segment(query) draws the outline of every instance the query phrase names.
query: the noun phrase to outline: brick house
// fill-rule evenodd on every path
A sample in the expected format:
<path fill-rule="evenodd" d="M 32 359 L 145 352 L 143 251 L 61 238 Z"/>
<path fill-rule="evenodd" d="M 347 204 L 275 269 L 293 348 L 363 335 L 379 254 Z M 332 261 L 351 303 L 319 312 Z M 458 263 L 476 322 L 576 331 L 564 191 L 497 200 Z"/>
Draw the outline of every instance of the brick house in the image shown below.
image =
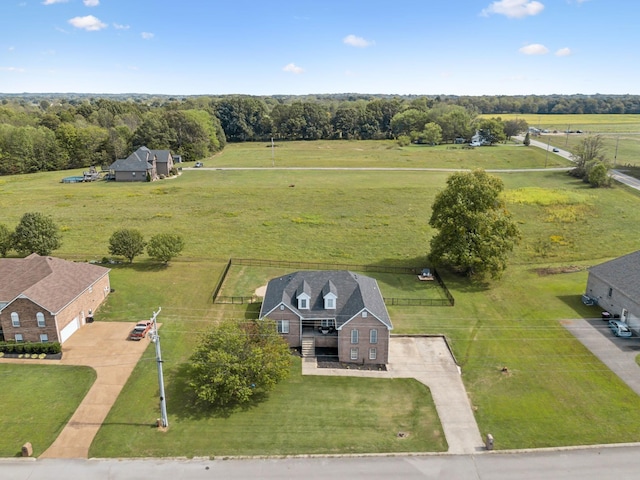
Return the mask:
<path fill-rule="evenodd" d="M 272 319 L 276 322 L 278 330 L 292 348 L 301 348 L 303 356 L 314 356 L 318 348 L 335 353 L 341 362 L 367 364 L 387 364 L 390 332 L 393 327 L 376 280 L 366 276 L 347 271 L 299 271 L 270 280 L 267 286 L 259 317 Z"/>
<path fill-rule="evenodd" d="M 622 321 L 626 322 L 635 334 L 640 335 L 640 251 L 637 251 L 589 268 L 589 272 L 585 294 L 596 301 L 599 306 L 613 315 L 618 315 Z"/>
<path fill-rule="evenodd" d="M 58 342 L 63 343 L 91 317 L 110 292 L 109 269 L 99 266 L 86 263 L 78 263 L 47 256 L 40 256 L 34 253 L 25 258 L 15 259 L 0 258 L 0 325 L 5 340 L 11 340 L 29 342 Z"/>
<path fill-rule="evenodd" d="M 160 175 L 168 176 L 173 168 L 174 164 L 174 158 L 169 150 L 151 150 L 143 146 L 138 149 L 125 159 L 118 159 L 109 166 L 110 173 L 110 177 L 116 181 L 141 182 L 147 181 L 148 177 L 152 181 L 158 179 Z"/>

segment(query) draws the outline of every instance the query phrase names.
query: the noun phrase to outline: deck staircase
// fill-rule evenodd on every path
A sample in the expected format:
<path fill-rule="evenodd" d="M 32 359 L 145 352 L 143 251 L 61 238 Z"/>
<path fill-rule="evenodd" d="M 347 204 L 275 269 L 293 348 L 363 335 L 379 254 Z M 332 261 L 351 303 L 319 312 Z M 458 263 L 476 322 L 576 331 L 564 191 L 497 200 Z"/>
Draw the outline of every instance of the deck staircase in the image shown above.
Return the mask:
<path fill-rule="evenodd" d="M 315 338 L 312 336 L 302 336 L 302 342 L 301 349 L 302 357 L 315 357 Z"/>

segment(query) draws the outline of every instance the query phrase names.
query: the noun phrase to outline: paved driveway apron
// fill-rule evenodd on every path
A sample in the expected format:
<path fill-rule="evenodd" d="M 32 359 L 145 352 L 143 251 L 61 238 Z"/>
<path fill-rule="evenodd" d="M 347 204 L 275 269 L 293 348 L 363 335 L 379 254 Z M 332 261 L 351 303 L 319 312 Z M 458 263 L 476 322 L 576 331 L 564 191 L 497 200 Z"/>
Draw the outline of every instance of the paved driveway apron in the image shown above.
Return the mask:
<path fill-rule="evenodd" d="M 573 319 L 560 322 L 586 347 L 626 383 L 633 390 L 640 396 L 640 367 L 635 363 L 635 358 L 640 352 L 640 339 L 635 336 L 628 338 L 616 338 L 611 332 L 606 321 L 599 319 Z"/>
<path fill-rule="evenodd" d="M 465 389 L 457 366 L 443 338 L 439 337 L 391 337 L 389 349 L 389 362 L 386 372 L 339 369 L 317 369 L 315 358 L 305 358 L 303 362 L 303 374 L 314 375 L 358 376 L 380 378 L 413 378 L 429 387 L 436 407 L 449 448 L 447 453 L 456 454 L 469 454 L 484 450 L 484 445 Z"/>
<path fill-rule="evenodd" d="M 149 342 L 147 338 L 137 342 L 127 340 L 128 335 L 133 327 L 133 323 L 107 323 L 97 322 L 82 326 L 63 346 L 63 358 L 59 360 L 18 360 L 0 359 L 2 362 L 54 365 L 80 365 L 93 367 L 97 374 L 96 380 L 65 427 L 50 447 L 39 458 L 87 458 L 91 443 Z"/>

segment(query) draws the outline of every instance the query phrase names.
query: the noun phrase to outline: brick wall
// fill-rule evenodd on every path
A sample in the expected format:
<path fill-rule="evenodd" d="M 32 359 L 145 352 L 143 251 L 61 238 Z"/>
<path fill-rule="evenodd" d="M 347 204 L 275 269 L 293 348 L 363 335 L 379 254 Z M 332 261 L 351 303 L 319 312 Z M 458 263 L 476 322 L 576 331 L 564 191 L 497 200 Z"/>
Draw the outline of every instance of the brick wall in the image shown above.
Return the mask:
<path fill-rule="evenodd" d="M 278 308 L 269 314 L 268 318 L 277 322 L 279 320 L 289 320 L 289 334 L 281 334 L 282 336 L 293 349 L 301 346 L 300 324 L 300 320 L 297 314 L 286 308 L 283 311 Z"/>
<path fill-rule="evenodd" d="M 339 330 L 338 347 L 338 354 L 340 362 L 367 364 L 388 364 L 389 331 L 385 325 L 369 314 L 366 318 L 360 316 L 351 320 Z M 377 329 L 377 343 L 373 344 L 370 343 L 370 330 Z M 351 333 L 354 329 L 358 330 L 358 344 L 351 344 Z M 376 359 L 370 360 L 369 356 L 370 348 L 376 348 Z M 358 355 L 356 360 L 351 358 L 351 348 L 358 348 Z"/>

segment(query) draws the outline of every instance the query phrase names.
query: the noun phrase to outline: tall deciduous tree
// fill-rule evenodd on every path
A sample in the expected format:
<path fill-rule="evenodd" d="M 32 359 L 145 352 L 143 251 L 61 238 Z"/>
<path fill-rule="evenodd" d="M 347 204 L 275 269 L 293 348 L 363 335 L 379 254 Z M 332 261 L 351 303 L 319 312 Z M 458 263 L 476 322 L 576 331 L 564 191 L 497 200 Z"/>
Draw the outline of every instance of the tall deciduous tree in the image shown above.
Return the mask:
<path fill-rule="evenodd" d="M 38 212 L 31 212 L 24 214 L 12 235 L 12 244 L 14 249 L 22 255 L 28 255 L 32 253 L 36 253 L 42 256 L 50 255 L 51 252 L 59 248 L 61 244 L 61 235 L 58 227 L 51 217 Z"/>
<path fill-rule="evenodd" d="M 527 122 L 523 119 L 513 119 L 504 121 L 504 132 L 508 140 L 513 136 L 519 135 L 523 132 L 527 131 L 528 127 Z"/>
<path fill-rule="evenodd" d="M 144 252 L 145 243 L 141 232 L 135 229 L 121 229 L 114 232 L 109 239 L 109 254 L 123 256 L 129 260 L 129 263 L 132 263 L 134 258 Z"/>
<path fill-rule="evenodd" d="M 495 279 L 500 277 L 507 265 L 507 258 L 520 238 L 520 233 L 500 197 L 504 185 L 498 177 L 492 176 L 481 170 L 470 172 L 462 172 L 451 175 L 447 181 L 447 187 L 437 195 L 432 208 L 432 216 L 428 224 L 439 231 L 431 240 L 430 260 L 436 265 L 447 266 L 474 279 L 482 280 L 488 275 Z"/>
<path fill-rule="evenodd" d="M 5 257 L 8 252 L 12 247 L 12 239 L 11 232 L 7 226 L 3 224 L 0 224 L 0 256 Z"/>
<path fill-rule="evenodd" d="M 602 135 L 590 135 L 581 139 L 578 143 L 572 150 L 571 156 L 575 163 L 575 168 L 570 171 L 571 175 L 588 181 L 589 170 L 599 163 L 606 164 L 606 159 L 603 152 L 604 146 L 604 141 Z"/>
<path fill-rule="evenodd" d="M 173 258 L 180 254 L 184 247 L 184 241 L 181 235 L 177 234 L 163 233 L 152 236 L 147 246 L 147 253 L 150 257 L 160 261 L 166 264 Z"/>
<path fill-rule="evenodd" d="M 202 337 L 191 359 L 190 386 L 194 391 L 197 402 L 220 408 L 230 408 L 249 403 L 256 394 L 262 394 L 273 389 L 277 383 L 289 375 L 290 357 L 288 345 L 278 334 L 274 322 L 267 320 L 259 320 L 242 323 L 227 321 L 214 328 Z"/>

